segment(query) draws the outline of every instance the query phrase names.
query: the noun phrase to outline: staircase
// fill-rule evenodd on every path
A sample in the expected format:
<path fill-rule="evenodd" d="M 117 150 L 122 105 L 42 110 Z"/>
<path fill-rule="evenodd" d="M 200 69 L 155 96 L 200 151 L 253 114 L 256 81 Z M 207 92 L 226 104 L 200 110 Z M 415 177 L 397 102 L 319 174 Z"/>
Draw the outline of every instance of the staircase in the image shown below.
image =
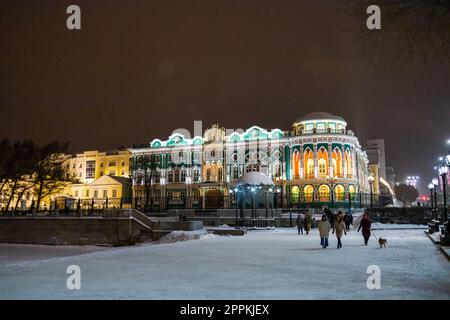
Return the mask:
<path fill-rule="evenodd" d="M 130 219 L 132 220 L 141 226 L 141 234 L 139 238 L 140 242 L 151 240 L 154 241 L 158 241 L 162 237 L 168 234 L 174 230 L 161 230 L 159 221 L 146 216 L 146 215 L 134 209 L 130 209 L 126 211 L 128 211 Z"/>

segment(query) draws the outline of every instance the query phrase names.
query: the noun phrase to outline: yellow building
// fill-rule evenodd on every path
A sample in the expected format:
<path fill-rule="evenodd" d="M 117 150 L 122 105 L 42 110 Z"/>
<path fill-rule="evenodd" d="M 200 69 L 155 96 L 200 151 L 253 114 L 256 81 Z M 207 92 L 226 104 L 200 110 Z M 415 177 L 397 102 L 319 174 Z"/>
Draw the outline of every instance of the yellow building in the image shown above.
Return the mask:
<path fill-rule="evenodd" d="M 87 151 L 77 154 L 69 160 L 69 172 L 72 178 L 84 183 L 90 183 L 104 175 L 123 177 L 129 178 L 130 151 L 126 150 L 116 150 L 112 152 Z"/>
<path fill-rule="evenodd" d="M 122 204 L 130 201 L 131 192 L 129 177 L 130 153 L 128 150 L 116 150 L 112 152 L 87 151 L 77 154 L 68 160 L 68 169 L 70 177 L 78 181 L 67 186 L 64 191 L 54 197 L 57 206 L 62 207 L 61 203 L 65 198 L 69 198 L 71 206 L 76 206 L 78 201 L 83 208 L 93 206 L 97 208 L 106 207 L 114 207 L 118 208 Z"/>
<path fill-rule="evenodd" d="M 380 194 L 379 173 L 379 168 L 377 164 L 369 164 L 368 167 L 369 175 L 373 176 L 374 179 L 372 183 L 373 183 L 373 191 L 372 189 L 373 194 Z"/>

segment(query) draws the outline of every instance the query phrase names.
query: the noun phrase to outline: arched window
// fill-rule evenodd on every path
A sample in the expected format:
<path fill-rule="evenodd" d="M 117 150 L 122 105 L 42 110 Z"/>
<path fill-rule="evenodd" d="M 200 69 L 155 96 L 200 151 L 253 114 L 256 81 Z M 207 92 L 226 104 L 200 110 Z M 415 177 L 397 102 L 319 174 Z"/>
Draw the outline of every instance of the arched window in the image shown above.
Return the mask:
<path fill-rule="evenodd" d="M 295 150 L 293 154 L 292 160 L 293 164 L 294 172 L 294 179 L 299 179 L 300 167 L 300 153 L 297 151 L 299 150 Z"/>
<path fill-rule="evenodd" d="M 307 180 L 308 179 L 314 178 L 314 158 L 312 150 L 309 148 L 307 148 L 304 153 L 304 176 Z"/>
<path fill-rule="evenodd" d="M 342 159 L 341 150 L 340 152 L 339 148 L 335 148 L 332 154 L 332 160 L 333 172 L 333 176 L 338 176 L 336 177 L 341 178 L 343 177 L 342 166 L 341 168 Z"/>
<path fill-rule="evenodd" d="M 294 186 L 293 188 L 292 186 L 291 195 L 291 200 L 294 204 L 295 203 L 299 201 L 299 193 L 300 191 L 298 186 Z"/>
<path fill-rule="evenodd" d="M 351 201 L 354 201 L 356 198 L 356 190 L 354 186 L 352 185 L 351 184 L 348 188 L 348 191 Z"/>
<path fill-rule="evenodd" d="M 186 171 L 187 170 L 183 169 L 181 171 L 181 176 L 180 178 L 181 182 L 185 182 L 186 180 Z"/>
<path fill-rule="evenodd" d="M 321 185 L 319 188 L 319 200 L 322 201 L 330 201 L 330 188 L 326 185 Z"/>
<path fill-rule="evenodd" d="M 223 181 L 223 171 L 222 167 L 219 167 L 218 170 L 218 180 L 219 182 Z"/>
<path fill-rule="evenodd" d="M 171 170 L 169 170 L 167 174 L 168 174 L 168 182 L 170 183 L 174 182 L 174 180 L 173 171 Z"/>
<path fill-rule="evenodd" d="M 281 176 L 281 167 L 279 163 L 276 163 L 274 166 L 274 172 L 275 178 L 280 178 Z"/>
<path fill-rule="evenodd" d="M 206 181 L 211 181 L 211 170 L 209 167 L 206 171 Z"/>
<path fill-rule="evenodd" d="M 345 199 L 345 190 L 343 186 L 341 185 L 336 185 L 334 189 L 334 196 L 336 201 L 344 201 Z"/>
<path fill-rule="evenodd" d="M 239 170 L 238 166 L 234 166 L 233 169 L 233 179 L 238 179 L 239 175 Z"/>
<path fill-rule="evenodd" d="M 309 185 L 306 185 L 304 188 L 304 197 L 306 202 L 313 202 L 313 198 L 314 190 L 313 186 Z"/>
<path fill-rule="evenodd" d="M 195 182 L 199 182 L 199 171 L 198 169 L 194 169 L 193 172 L 194 183 Z"/>
<path fill-rule="evenodd" d="M 180 180 L 180 171 L 177 167 L 174 171 L 174 182 L 179 182 Z"/>
<path fill-rule="evenodd" d="M 347 173 L 347 177 L 350 178 L 351 178 L 352 174 L 352 166 L 351 155 L 348 149 L 345 152 L 345 158 L 344 158 L 346 165 Z"/>
<path fill-rule="evenodd" d="M 326 178 L 326 177 L 328 174 L 328 154 L 325 148 L 323 147 L 321 147 L 318 152 L 318 176 L 321 178 Z"/>

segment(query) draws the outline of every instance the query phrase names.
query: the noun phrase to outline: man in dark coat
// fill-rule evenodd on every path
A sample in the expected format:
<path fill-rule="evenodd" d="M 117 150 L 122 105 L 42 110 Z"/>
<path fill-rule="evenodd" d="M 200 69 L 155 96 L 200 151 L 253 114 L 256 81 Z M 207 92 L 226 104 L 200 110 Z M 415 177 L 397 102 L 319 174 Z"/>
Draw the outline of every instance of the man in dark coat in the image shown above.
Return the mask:
<path fill-rule="evenodd" d="M 301 232 L 302 236 L 303 234 L 304 220 L 301 215 L 302 214 L 298 214 L 297 219 L 297 224 L 298 234 L 299 236 Z"/>
<path fill-rule="evenodd" d="M 371 231 L 371 221 L 367 213 L 364 213 L 361 221 L 357 231 L 359 232 L 361 228 L 362 230 L 362 234 L 364 238 L 364 242 L 366 246 L 370 237 Z"/>
<path fill-rule="evenodd" d="M 344 221 L 346 229 L 346 231 L 349 231 L 350 226 L 352 223 L 352 219 L 353 219 L 351 214 L 347 212 L 346 212 L 344 216 Z"/>

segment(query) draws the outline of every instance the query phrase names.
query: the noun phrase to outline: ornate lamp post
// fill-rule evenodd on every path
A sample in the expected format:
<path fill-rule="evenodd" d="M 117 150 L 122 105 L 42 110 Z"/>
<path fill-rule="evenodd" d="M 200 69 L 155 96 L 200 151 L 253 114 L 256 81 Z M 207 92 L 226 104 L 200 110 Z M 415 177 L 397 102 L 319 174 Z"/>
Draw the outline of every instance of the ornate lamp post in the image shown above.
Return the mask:
<path fill-rule="evenodd" d="M 373 185 L 374 179 L 373 175 L 370 175 L 368 178 L 368 179 L 370 186 L 370 208 L 373 208 Z"/>
<path fill-rule="evenodd" d="M 429 185 L 428 183 L 428 188 L 430 191 L 430 204 L 433 211 L 434 209 L 433 194 L 434 189 L 434 185 L 435 184 L 431 183 Z"/>
<path fill-rule="evenodd" d="M 334 207 L 334 190 L 333 181 L 333 177 L 330 177 L 328 174 L 327 177 L 327 181 L 329 178 L 330 182 L 331 200 L 331 209 L 335 208 Z M 336 181 L 337 177 L 337 176 L 335 176 L 334 178 Z"/>
<path fill-rule="evenodd" d="M 437 212 L 438 208 L 437 199 L 437 189 L 439 182 L 440 181 L 436 178 L 433 178 L 432 181 L 432 183 L 434 187 L 434 208 L 436 216 L 435 219 L 437 219 Z"/>
<path fill-rule="evenodd" d="M 447 210 L 447 195 L 446 191 L 447 179 L 448 168 L 446 164 L 444 165 L 442 165 L 439 169 L 439 173 L 441 177 L 442 181 L 443 191 L 443 196 L 444 214 L 444 221 L 448 221 Z"/>

